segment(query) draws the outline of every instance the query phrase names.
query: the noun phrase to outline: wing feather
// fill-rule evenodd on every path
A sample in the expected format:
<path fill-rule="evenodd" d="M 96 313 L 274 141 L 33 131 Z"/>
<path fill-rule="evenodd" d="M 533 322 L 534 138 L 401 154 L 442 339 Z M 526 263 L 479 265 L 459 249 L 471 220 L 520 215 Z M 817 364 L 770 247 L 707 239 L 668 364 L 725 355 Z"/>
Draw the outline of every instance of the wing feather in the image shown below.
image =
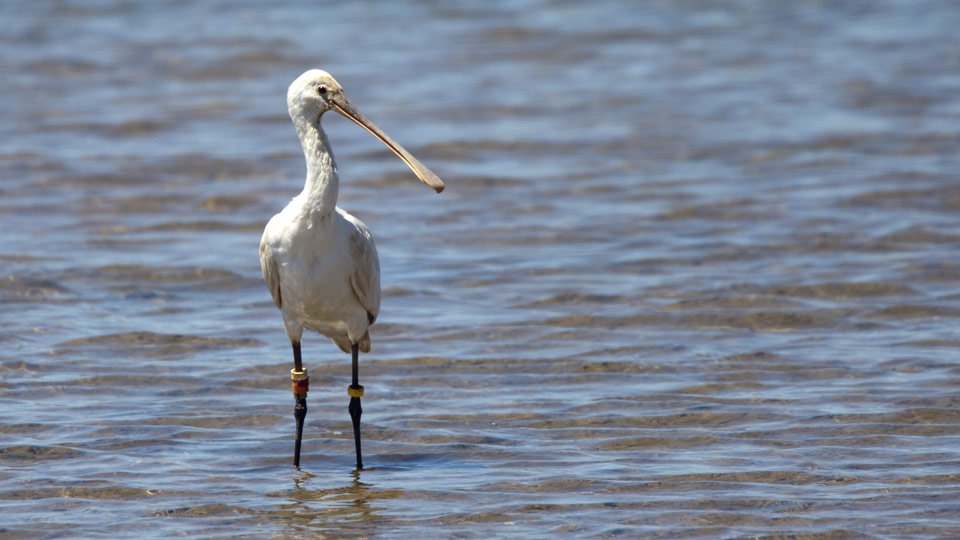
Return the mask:
<path fill-rule="evenodd" d="M 350 281 L 354 293 L 368 314 L 368 321 L 371 325 L 376 319 L 379 312 L 381 298 L 379 261 L 375 245 L 369 230 L 358 220 L 353 220 L 355 227 L 351 233 L 350 241 L 352 254 L 354 262 L 354 271 Z"/>
<path fill-rule="evenodd" d="M 282 297 L 280 287 L 280 278 L 279 271 L 272 249 L 267 241 L 262 238 L 259 249 L 261 268 L 264 280 L 277 308 L 281 308 L 282 304 Z"/>

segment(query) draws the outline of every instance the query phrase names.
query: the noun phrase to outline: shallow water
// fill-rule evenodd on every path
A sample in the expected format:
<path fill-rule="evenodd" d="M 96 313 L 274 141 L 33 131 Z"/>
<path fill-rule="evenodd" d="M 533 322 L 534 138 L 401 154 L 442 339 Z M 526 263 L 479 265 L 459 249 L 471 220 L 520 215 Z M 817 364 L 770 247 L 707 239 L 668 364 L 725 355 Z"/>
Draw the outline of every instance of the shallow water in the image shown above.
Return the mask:
<path fill-rule="evenodd" d="M 0 101 L 0 302 L 0 537 L 286 538 L 425 537 L 663 537 L 936 538 L 960 535 L 960 233 L 960 133 L 960 10 L 950 2 L 784 3 L 764 7 L 754 2 L 500 2 L 478 7 L 421 3 L 263 6 L 253 2 L 134 4 L 73 1 L 0 6 L 0 63 L 6 78 Z M 259 273 L 257 246 L 264 223 L 303 185 L 302 156 L 283 104 L 287 84 L 310 66 L 333 72 L 358 107 L 447 181 L 447 191 L 435 196 L 369 135 L 341 118 L 324 118 L 341 167 L 341 206 L 367 222 L 379 245 L 385 295 L 371 355 L 363 355 L 365 470 L 354 472 L 346 391 L 350 360 L 321 336 L 306 335 L 303 352 L 313 380 L 301 472 L 290 466 L 293 430 L 289 344 Z"/>

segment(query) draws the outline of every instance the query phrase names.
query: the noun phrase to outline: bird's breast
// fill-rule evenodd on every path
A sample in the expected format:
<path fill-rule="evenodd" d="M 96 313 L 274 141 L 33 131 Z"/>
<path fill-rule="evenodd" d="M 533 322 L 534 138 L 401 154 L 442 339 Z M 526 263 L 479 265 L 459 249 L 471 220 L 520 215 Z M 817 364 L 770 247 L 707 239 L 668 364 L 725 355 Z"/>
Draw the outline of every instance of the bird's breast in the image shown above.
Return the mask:
<path fill-rule="evenodd" d="M 287 225 L 273 232 L 268 239 L 274 252 L 280 277 L 284 311 L 303 320 L 339 320 L 356 316 L 356 312 L 363 309 L 357 302 L 351 286 L 351 277 L 355 275 L 357 262 L 354 257 L 349 224 L 337 213 L 321 219 L 305 220 L 280 220 Z"/>

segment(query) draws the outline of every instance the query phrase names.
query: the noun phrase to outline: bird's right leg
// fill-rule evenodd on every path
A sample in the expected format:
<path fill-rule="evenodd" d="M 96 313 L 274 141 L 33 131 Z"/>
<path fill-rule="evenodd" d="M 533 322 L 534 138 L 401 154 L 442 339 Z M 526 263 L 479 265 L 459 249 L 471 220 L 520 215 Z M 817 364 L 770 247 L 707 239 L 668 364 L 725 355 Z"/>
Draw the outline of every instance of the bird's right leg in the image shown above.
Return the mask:
<path fill-rule="evenodd" d="M 348 408 L 353 424 L 355 442 L 357 470 L 363 470 L 361 451 L 360 420 L 362 412 L 361 401 L 364 391 L 364 387 L 358 384 L 358 344 L 352 344 L 352 383 L 348 388 L 348 392 L 351 397 Z"/>
<path fill-rule="evenodd" d="M 307 371 L 302 367 L 301 346 L 299 341 L 292 342 L 295 368 L 291 371 L 292 386 L 294 395 L 296 402 L 294 413 L 296 424 L 296 435 L 294 453 L 294 463 L 295 467 L 299 467 L 300 456 L 303 426 L 307 410 L 306 398 L 309 386 L 309 382 Z"/>

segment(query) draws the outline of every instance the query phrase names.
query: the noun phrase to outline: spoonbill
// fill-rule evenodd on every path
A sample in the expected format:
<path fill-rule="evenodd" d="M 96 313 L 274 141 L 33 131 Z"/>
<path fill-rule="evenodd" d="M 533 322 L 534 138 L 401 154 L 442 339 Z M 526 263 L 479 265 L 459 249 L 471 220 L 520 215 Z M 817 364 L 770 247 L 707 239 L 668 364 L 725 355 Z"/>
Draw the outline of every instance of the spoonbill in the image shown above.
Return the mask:
<path fill-rule="evenodd" d="M 381 299 L 379 262 L 374 242 L 368 228 L 359 220 L 336 206 L 339 185 L 338 172 L 327 136 L 321 127 L 322 114 L 332 109 L 355 122 L 381 141 L 405 163 L 422 182 L 439 193 L 445 188 L 442 180 L 360 113 L 346 97 L 340 84 L 324 70 L 312 69 L 299 76 L 289 87 L 287 95 L 288 110 L 303 148 L 307 169 L 305 187 L 282 211 L 271 218 L 265 228 L 259 248 L 262 274 L 275 304 L 281 312 L 286 333 L 292 345 L 294 364 L 291 375 L 295 404 L 296 435 L 293 464 L 299 467 L 303 425 L 307 410 L 306 398 L 309 387 L 307 371 L 302 365 L 301 340 L 304 327 L 330 338 L 342 351 L 352 354 L 352 382 L 348 389 L 350 400 L 348 408 L 354 429 L 357 469 L 362 469 L 360 427 L 362 386 L 358 382 L 358 353 L 370 351 L 369 327 L 377 318 Z"/>

